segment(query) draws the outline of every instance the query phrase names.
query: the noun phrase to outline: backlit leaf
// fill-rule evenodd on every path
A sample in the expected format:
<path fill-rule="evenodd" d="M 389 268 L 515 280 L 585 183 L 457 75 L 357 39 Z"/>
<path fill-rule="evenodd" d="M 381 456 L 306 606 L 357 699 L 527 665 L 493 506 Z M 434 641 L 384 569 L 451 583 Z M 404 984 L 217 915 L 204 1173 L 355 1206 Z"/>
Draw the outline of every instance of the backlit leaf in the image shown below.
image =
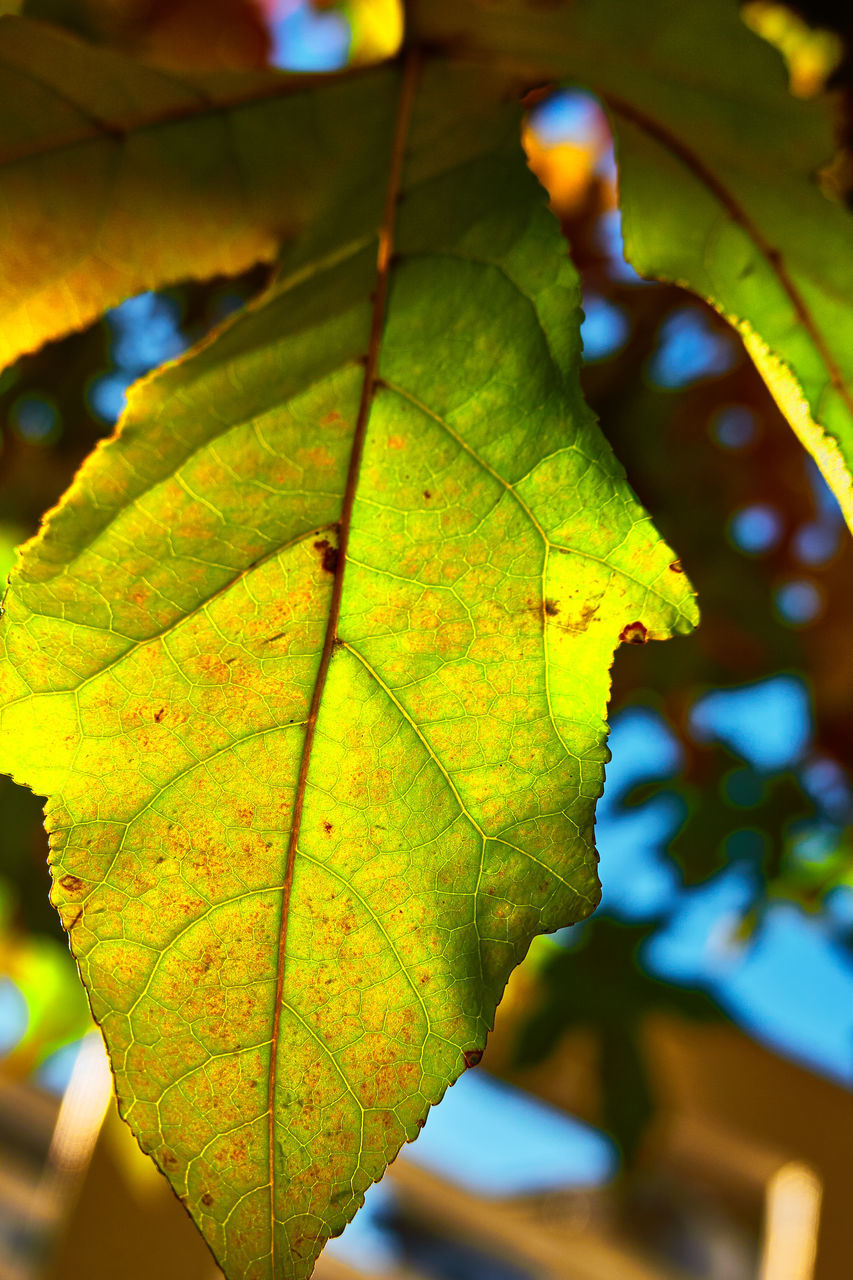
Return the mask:
<path fill-rule="evenodd" d="M 411 7 L 417 31 L 432 38 L 453 35 L 469 52 L 501 62 L 532 79 L 568 79 L 592 89 L 605 103 L 616 132 L 627 256 L 641 273 L 688 287 L 713 304 L 736 328 L 784 414 L 819 465 L 853 528 L 853 220 L 843 205 L 823 192 L 818 173 L 832 160 L 833 144 L 826 105 L 792 98 L 780 56 L 743 25 L 734 0 L 698 0 L 688 6 L 669 0 L 633 5 L 620 0 L 580 0 L 541 7 L 524 0 L 501 0 L 493 6 L 474 0 L 416 0 Z"/>
<path fill-rule="evenodd" d="M 384 71 L 332 77 L 296 76 L 273 71 L 171 73 L 82 42 L 56 28 L 19 18 L 0 19 L 0 246 L 0 367 L 55 337 L 91 322 L 106 308 L 135 293 L 186 278 L 240 272 L 256 261 L 273 259 L 280 245 L 313 225 L 331 202 L 343 210 L 358 205 L 363 187 L 379 184 L 378 153 L 365 151 L 361 140 L 382 138 L 383 121 L 390 120 L 390 80 Z M 321 172 L 313 161 L 323 151 L 326 168 Z"/>
<path fill-rule="evenodd" d="M 489 82 L 465 69 L 415 62 L 386 73 L 397 105 L 367 141 L 384 175 L 342 219 L 334 210 L 294 246 L 277 285 L 203 347 L 133 388 L 118 436 L 95 452 L 14 571 L 3 623 L 2 765 L 47 798 L 55 897 L 110 1052 L 123 1114 L 185 1201 L 231 1280 L 307 1277 L 326 1237 L 338 1233 L 449 1084 L 479 1059 L 507 977 L 535 935 L 583 918 L 598 900 L 591 824 L 603 778 L 609 669 L 615 646 L 690 630 L 695 611 L 687 580 L 639 505 L 579 393 L 579 288 L 563 242 L 520 152 L 518 108 L 495 103 Z"/>

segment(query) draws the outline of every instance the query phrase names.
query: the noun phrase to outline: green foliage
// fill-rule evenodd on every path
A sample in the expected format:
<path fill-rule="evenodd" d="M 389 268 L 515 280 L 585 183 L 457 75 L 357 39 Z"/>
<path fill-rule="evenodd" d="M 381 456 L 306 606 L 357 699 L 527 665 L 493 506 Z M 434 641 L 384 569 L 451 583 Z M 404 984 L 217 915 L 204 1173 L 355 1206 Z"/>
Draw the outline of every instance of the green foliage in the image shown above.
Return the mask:
<path fill-rule="evenodd" d="M 412 23 L 430 39 L 452 30 L 469 54 L 498 58 L 526 77 L 577 81 L 599 96 L 609 112 L 616 136 L 627 256 L 640 273 L 689 288 L 710 302 L 735 326 L 785 416 L 817 462 L 853 529 L 853 341 L 853 275 L 849 212 L 821 175 L 833 159 L 833 141 L 825 105 L 795 101 L 788 92 L 782 61 L 765 43 L 742 26 L 734 0 L 695 0 L 687 12 L 677 0 L 630 5 L 621 0 L 583 0 L 550 6 L 531 20 L 530 6 L 521 0 L 485 8 L 476 0 L 415 0 Z"/>
<path fill-rule="evenodd" d="M 715 1002 L 703 994 L 666 985 L 641 971 L 637 955 L 654 930 L 655 924 L 628 924 L 601 917 L 592 929 L 585 927 L 567 948 L 546 938 L 539 941 L 534 959 L 538 975 L 537 993 L 516 1037 L 515 1066 L 524 1067 L 539 1062 L 555 1049 L 566 1030 L 588 1030 L 594 1034 L 600 1059 L 601 1123 L 615 1138 L 630 1163 L 655 1111 L 654 1086 L 647 1073 L 641 1043 L 643 1023 L 650 1013 L 675 1012 L 694 1021 L 711 1021 L 723 1016 Z"/>
<path fill-rule="evenodd" d="M 378 191 L 393 113 L 391 77 L 386 73 L 330 77 L 320 93 L 315 77 L 286 76 L 269 70 L 174 74 L 80 41 L 60 30 L 24 18 L 0 18 L 0 100 L 16 106 L 0 114 L 0 171 L 2 175 L 0 291 L 0 368 L 51 339 L 91 322 L 108 307 L 133 294 L 181 279 L 239 272 L 259 260 L 271 261 L 282 244 L 295 236 L 310 240 L 313 227 L 332 208 L 356 209 Z"/>
<path fill-rule="evenodd" d="M 335 77 L 292 77 L 270 72 L 168 75 L 22 18 L 2 20 L 4 101 L 20 86 L 15 112 L 0 111 L 4 181 L 0 343 L 8 360 L 142 288 L 276 258 L 276 277 L 262 295 L 188 355 L 135 386 L 116 436 L 96 449 L 13 569 L 2 624 L 2 767 L 47 799 L 54 897 L 110 1053 L 123 1115 L 181 1195 L 230 1279 L 301 1278 L 459 1073 L 479 1059 L 508 975 L 536 935 L 582 919 L 597 902 L 592 816 L 603 783 L 610 668 L 615 647 L 690 631 L 696 608 L 680 563 L 654 529 L 581 396 L 578 277 L 519 146 L 521 71 L 588 79 L 589 66 L 620 130 L 630 248 L 642 270 L 683 279 L 750 331 L 827 411 L 823 425 L 842 442 L 847 428 L 818 346 L 792 349 L 777 263 L 718 195 L 731 169 L 740 201 L 760 187 L 772 212 L 795 196 L 812 247 L 846 214 L 810 189 L 773 139 L 763 173 L 764 131 L 791 115 L 809 158 L 813 110 L 787 102 L 761 48 L 722 6 L 701 5 L 686 26 L 671 4 L 644 15 L 625 4 L 454 6 L 411 5 L 409 47 L 394 62 Z M 719 49 L 696 86 L 682 83 L 693 38 Z M 693 271 L 718 220 L 723 226 L 712 282 Z M 605 1007 L 597 1010 L 618 1058 L 634 1041 Z M 738 132 L 745 94 L 759 119 Z M 472 51 L 494 62 L 488 69 L 452 58 Z M 683 162 L 688 144 L 702 155 L 699 169 Z"/>

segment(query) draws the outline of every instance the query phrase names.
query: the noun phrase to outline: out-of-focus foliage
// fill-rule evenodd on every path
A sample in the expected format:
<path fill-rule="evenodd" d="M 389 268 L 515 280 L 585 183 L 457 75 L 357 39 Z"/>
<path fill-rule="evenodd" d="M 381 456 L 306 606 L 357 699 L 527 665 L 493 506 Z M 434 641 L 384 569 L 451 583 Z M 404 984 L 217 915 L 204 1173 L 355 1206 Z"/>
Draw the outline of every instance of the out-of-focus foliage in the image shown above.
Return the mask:
<path fill-rule="evenodd" d="M 843 43 L 838 33 L 811 26 L 784 5 L 765 0 L 749 0 L 741 7 L 741 16 L 751 29 L 778 48 L 788 66 L 791 92 L 800 97 L 812 97 L 824 90 L 831 75 L 837 68 L 843 56 Z"/>
<path fill-rule="evenodd" d="M 272 45 L 270 34 L 261 5 L 252 0 L 120 0 L 26 0 L 21 7 L 25 15 L 59 25 L 92 42 L 110 47 L 166 69 L 206 71 L 260 67 L 268 63 Z"/>
<path fill-rule="evenodd" d="M 21 927 L 15 897 L 19 886 L 25 893 L 28 888 L 25 875 L 14 887 L 0 880 L 0 1006 L 15 1001 L 19 1007 L 13 1017 L 7 1007 L 2 1008 L 3 1037 L 0 1041 L 3 1071 L 7 1076 L 24 1078 L 29 1075 L 54 1052 L 75 1041 L 91 1028 L 91 1017 L 76 971 L 69 961 L 64 944 L 57 938 Z M 4 833 L 4 854 L 10 843 L 21 835 L 37 833 L 36 824 L 30 821 L 15 826 L 15 802 L 10 803 L 5 787 L 0 801 L 4 819 L 11 818 L 11 831 Z M 14 873 L 17 869 L 4 864 L 4 870 Z M 15 1034 L 7 1040 L 11 1028 Z"/>
<path fill-rule="evenodd" d="M 513 1066 L 523 1068 L 548 1057 L 567 1031 L 588 1030 L 594 1034 L 598 1053 L 601 1098 L 600 1123 L 616 1138 L 628 1163 L 634 1158 L 655 1111 L 654 1085 L 645 1068 L 641 1037 L 644 1021 L 652 1012 L 669 1011 L 690 1019 L 713 1020 L 724 1016 L 718 1005 L 703 993 L 664 983 L 644 971 L 639 951 L 658 926 L 658 920 L 633 925 L 603 916 L 584 925 L 567 946 L 547 939 L 539 940 L 529 966 L 533 996 L 530 1007 L 520 1019 Z"/>

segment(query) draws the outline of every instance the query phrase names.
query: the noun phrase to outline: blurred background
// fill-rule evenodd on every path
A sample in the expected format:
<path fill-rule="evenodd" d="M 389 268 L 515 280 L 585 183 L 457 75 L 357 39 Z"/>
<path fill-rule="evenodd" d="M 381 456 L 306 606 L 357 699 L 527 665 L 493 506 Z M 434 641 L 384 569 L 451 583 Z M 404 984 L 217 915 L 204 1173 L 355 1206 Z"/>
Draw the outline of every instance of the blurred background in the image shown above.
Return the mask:
<path fill-rule="evenodd" d="M 587 94 L 559 90 L 530 105 L 523 136 L 530 163 L 548 190 L 584 281 L 584 388 L 635 488 L 697 587 L 704 620 L 694 637 L 620 650 L 614 669 L 611 758 L 596 827 L 605 896 L 592 921 L 538 941 L 512 979 L 482 1066 L 462 1078 L 321 1262 L 317 1277 L 458 1280 L 843 1280 L 853 1274 L 850 1224 L 853 1045 L 853 543 L 827 487 L 779 414 L 733 333 L 703 303 L 675 289 L 645 282 L 623 261 L 613 145 L 604 113 Z M 0 779 L 0 1280 L 212 1279 L 219 1274 L 179 1204 L 115 1115 L 103 1052 L 49 897 L 40 799 Z M 131 381 L 185 349 L 266 284 L 267 267 L 239 277 L 129 299 L 94 327 L 25 359 L 0 376 L 0 574 L 98 439 L 112 431 Z M 33 0 L 25 10 L 167 67 L 254 65 L 324 70 L 393 53 L 401 34 L 395 0 L 312 5 L 294 0 Z M 850 72 L 849 5 L 798 6 L 821 30 L 779 5 L 748 3 L 743 16 L 786 57 L 793 92 L 806 97 L 837 85 L 841 142 Z"/>

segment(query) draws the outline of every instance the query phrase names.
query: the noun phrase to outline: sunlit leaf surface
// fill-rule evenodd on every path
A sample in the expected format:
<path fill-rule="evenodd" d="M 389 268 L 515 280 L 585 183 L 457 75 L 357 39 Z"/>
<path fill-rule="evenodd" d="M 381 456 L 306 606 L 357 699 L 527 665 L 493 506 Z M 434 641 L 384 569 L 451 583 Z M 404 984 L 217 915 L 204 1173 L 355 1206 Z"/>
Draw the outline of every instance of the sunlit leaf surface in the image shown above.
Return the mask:
<path fill-rule="evenodd" d="M 186 278 L 239 272 L 257 261 L 273 259 L 280 244 L 309 229 L 332 201 L 342 209 L 357 208 L 363 191 L 379 184 L 377 141 L 391 116 L 389 76 L 382 72 L 317 78 L 266 71 L 199 73 L 165 71 L 82 42 L 56 28 L 20 18 L 0 18 L 0 246 L 0 368 L 51 339 L 91 322 L 106 308 L 135 293 Z M 320 151 L 325 159 L 322 172 L 314 161 Z"/>
<path fill-rule="evenodd" d="M 584 917 L 598 899 L 591 822 L 603 775 L 609 669 L 615 645 L 689 630 L 695 611 L 685 575 L 651 526 L 579 395 L 578 280 L 520 150 L 518 110 L 494 104 L 490 85 L 470 72 L 415 65 L 388 73 L 396 106 L 370 141 L 383 174 L 343 225 L 336 210 L 295 247 L 279 284 L 207 345 L 133 389 L 119 435 L 95 453 L 14 572 L 3 621 L 2 765 L 48 798 L 55 896 L 111 1054 L 123 1113 L 189 1207 L 229 1277 L 306 1277 L 325 1238 L 342 1230 L 375 1180 L 461 1071 L 479 1060 L 506 978 L 535 935 Z M 364 120 L 374 119 L 387 95 L 381 79 Z"/>
<path fill-rule="evenodd" d="M 781 57 L 741 23 L 735 2 L 700 0 L 688 7 L 671 0 L 633 6 L 621 0 L 582 0 L 539 7 L 517 0 L 487 6 L 477 0 L 415 0 L 411 7 L 415 29 L 432 39 L 448 36 L 477 57 L 497 60 L 532 79 L 565 79 L 588 87 L 604 100 L 616 132 L 627 257 L 641 273 L 689 287 L 713 304 L 737 329 L 787 419 L 816 460 L 853 528 L 853 220 L 844 206 L 824 193 L 818 175 L 833 158 L 833 139 L 826 105 L 792 98 Z"/>

